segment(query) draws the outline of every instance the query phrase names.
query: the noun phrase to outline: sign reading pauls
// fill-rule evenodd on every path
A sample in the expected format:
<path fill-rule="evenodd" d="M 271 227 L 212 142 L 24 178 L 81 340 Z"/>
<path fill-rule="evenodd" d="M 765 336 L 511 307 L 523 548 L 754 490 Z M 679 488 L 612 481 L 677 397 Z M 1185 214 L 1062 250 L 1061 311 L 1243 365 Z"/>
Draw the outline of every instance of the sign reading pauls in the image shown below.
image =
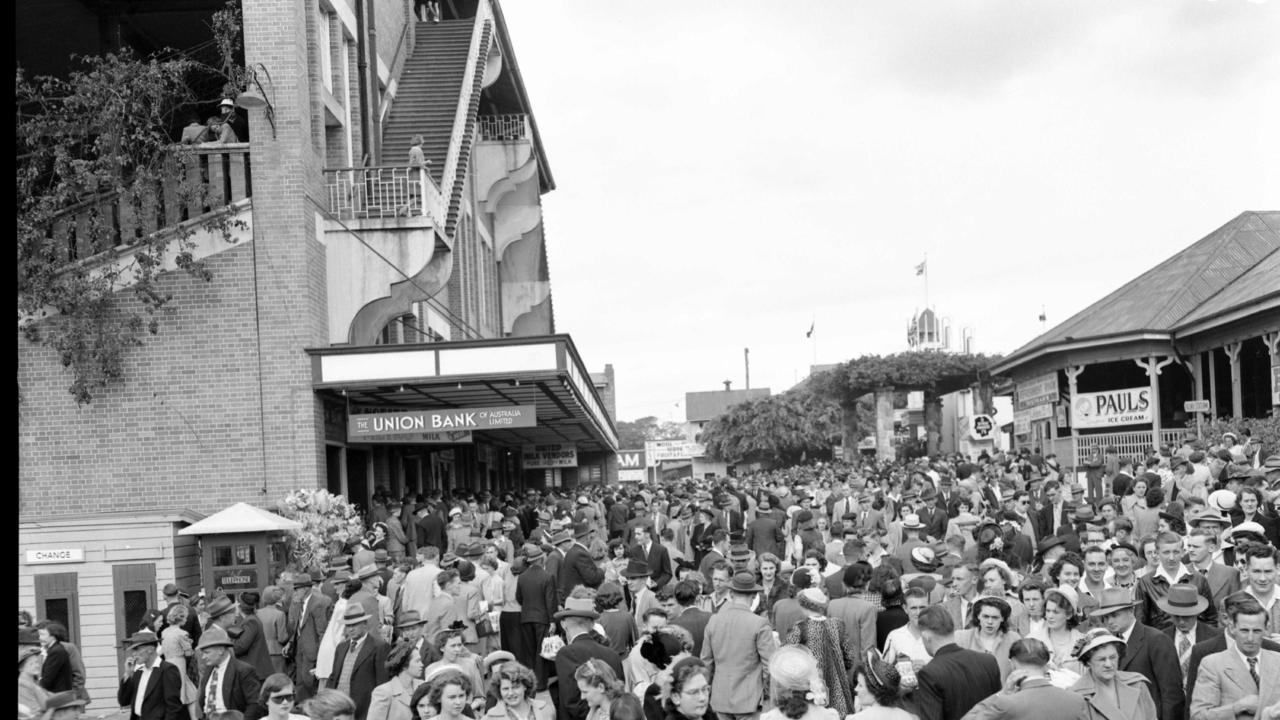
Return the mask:
<path fill-rule="evenodd" d="M 348 440 L 373 440 L 381 436 L 420 435 L 426 433 L 442 433 L 456 431 L 536 427 L 536 406 L 532 405 L 504 406 L 382 413 L 353 414 L 348 417 Z"/>

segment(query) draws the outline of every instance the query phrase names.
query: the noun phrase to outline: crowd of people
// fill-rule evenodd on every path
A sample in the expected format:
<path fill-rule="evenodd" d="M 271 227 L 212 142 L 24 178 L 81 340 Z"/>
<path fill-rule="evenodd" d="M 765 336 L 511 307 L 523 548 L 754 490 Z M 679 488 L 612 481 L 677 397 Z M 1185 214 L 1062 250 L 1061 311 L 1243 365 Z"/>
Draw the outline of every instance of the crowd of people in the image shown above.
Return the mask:
<path fill-rule="evenodd" d="M 366 521 L 371 532 L 326 567 L 285 573 L 261 592 L 188 597 L 175 585 L 164 588 L 165 602 L 127 642 L 131 659 L 116 698 L 133 719 L 413 720 L 483 716 L 494 720 L 944 720 L 1006 718 L 1140 720 L 1280 719 L 1280 609 L 1275 581 L 1280 529 L 1280 456 L 1247 456 L 1230 436 L 1126 459 L 1107 447 L 1077 473 L 1036 451 L 891 463 L 821 463 L 735 477 L 505 493 L 376 495 Z M 57 622 L 20 628 L 19 704 L 21 717 L 75 717 L 85 702 L 82 661 Z"/>

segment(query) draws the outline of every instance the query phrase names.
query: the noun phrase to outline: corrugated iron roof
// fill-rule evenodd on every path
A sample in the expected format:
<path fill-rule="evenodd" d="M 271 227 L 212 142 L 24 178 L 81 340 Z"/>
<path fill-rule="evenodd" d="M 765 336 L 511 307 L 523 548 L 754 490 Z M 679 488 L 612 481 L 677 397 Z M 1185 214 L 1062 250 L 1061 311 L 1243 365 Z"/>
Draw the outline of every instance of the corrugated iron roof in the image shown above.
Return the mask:
<path fill-rule="evenodd" d="M 1280 213 L 1280 212 L 1245 212 L 1184 250 L 1174 255 L 1010 354 L 1004 364 L 1056 344 L 1144 331 L 1171 332 L 1191 322 L 1219 314 L 1280 288 Z"/>

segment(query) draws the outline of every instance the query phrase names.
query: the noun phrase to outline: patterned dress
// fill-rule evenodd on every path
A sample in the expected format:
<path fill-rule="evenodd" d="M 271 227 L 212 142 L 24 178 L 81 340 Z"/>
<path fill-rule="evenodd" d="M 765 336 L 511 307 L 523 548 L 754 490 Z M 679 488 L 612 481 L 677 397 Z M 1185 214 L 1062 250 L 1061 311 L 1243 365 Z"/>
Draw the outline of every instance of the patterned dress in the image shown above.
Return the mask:
<path fill-rule="evenodd" d="M 817 659 L 828 694 L 828 707 L 838 711 L 840 718 L 854 711 L 854 703 L 848 672 L 857 661 L 855 649 L 842 620 L 834 618 L 810 617 L 795 623 L 787 634 L 785 643 L 802 645 L 808 648 Z"/>

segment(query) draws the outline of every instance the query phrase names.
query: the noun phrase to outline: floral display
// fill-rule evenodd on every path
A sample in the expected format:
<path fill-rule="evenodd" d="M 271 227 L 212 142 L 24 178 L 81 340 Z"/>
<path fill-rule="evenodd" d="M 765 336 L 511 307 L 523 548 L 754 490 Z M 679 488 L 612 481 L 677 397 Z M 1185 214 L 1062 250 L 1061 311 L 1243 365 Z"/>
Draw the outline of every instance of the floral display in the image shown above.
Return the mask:
<path fill-rule="evenodd" d="M 324 569 L 329 563 L 330 558 L 340 554 L 349 542 L 364 536 L 364 523 L 356 508 L 344 496 L 331 493 L 323 489 L 318 490 L 298 489 L 277 502 L 277 512 L 282 516 L 301 523 L 303 527 L 299 530 L 288 533 L 290 554 L 301 570 Z"/>

